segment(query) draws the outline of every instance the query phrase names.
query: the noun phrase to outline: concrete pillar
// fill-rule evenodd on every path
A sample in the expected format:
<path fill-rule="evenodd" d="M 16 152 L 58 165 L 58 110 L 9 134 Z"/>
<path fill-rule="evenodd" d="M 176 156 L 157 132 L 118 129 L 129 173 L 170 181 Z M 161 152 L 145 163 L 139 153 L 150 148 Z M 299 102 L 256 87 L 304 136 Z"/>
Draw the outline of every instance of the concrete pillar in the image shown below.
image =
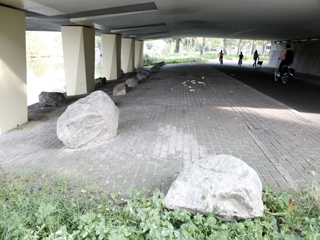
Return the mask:
<path fill-rule="evenodd" d="M 25 31 L 25 16 L 24 12 L 0 6 L 0 134 L 1 134 L 15 127 L 28 121 L 27 98 L 26 71 L 26 54 Z"/>
<path fill-rule="evenodd" d="M 94 79 L 95 55 L 95 33 L 94 29 L 89 28 L 80 26 L 61 26 L 62 37 L 63 49 L 66 83 L 66 87 L 67 95 L 75 95 L 84 94 L 94 90 L 95 86 Z"/>
<path fill-rule="evenodd" d="M 135 40 L 130 38 L 122 38 L 122 53 L 121 64 L 123 72 L 126 73 L 133 72 L 134 70 L 134 62 L 135 56 L 134 58 L 135 52 Z"/>
<path fill-rule="evenodd" d="M 101 35 L 102 39 L 102 46 L 103 68 L 103 76 L 108 80 L 113 80 L 117 79 L 121 77 L 121 35 L 111 34 L 103 34 Z"/>
<path fill-rule="evenodd" d="M 142 68 L 143 66 L 143 52 L 144 42 L 142 41 L 135 41 L 135 68 Z"/>

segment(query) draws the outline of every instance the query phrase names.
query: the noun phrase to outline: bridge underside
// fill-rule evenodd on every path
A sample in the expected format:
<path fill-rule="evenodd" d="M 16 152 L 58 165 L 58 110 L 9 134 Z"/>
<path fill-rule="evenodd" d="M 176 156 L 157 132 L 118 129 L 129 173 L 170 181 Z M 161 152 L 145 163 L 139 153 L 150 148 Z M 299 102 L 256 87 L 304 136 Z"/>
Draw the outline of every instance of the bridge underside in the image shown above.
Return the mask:
<path fill-rule="evenodd" d="M 132 37 L 136 39 L 153 39 L 171 37 L 212 37 L 225 38 L 279 40 L 306 39 L 319 37 L 320 21 L 319 15 L 320 9 L 320 2 L 316 0 L 284 0 L 280 1 L 276 0 L 261 1 L 253 0 L 230 0 L 226 1 L 212 0 L 202 0 L 198 1 L 190 0 L 179 1 L 175 0 L 99 0 L 95 1 L 81 0 L 0 0 L 0 4 L 22 10 L 26 13 L 26 30 L 55 31 L 60 31 L 60 26 L 80 25 L 95 28 L 97 34 L 115 33 L 120 34 L 124 37 Z"/>

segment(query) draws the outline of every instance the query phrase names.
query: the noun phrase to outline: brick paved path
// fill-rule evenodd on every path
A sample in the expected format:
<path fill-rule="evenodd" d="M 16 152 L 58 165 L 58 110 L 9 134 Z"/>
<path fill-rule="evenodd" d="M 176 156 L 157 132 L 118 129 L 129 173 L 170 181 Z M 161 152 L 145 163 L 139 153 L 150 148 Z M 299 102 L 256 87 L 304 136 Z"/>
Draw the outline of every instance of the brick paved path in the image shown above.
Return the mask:
<path fill-rule="evenodd" d="M 22 169 L 36 178 L 44 174 L 66 177 L 71 181 L 80 182 L 86 186 L 94 184 L 100 189 L 107 192 L 124 192 L 127 188 L 138 189 L 144 186 L 151 190 L 159 189 L 165 193 L 178 175 L 184 165 L 217 154 L 230 154 L 243 160 L 258 172 L 264 186 L 270 185 L 277 189 L 285 190 L 291 187 L 303 188 L 320 180 L 320 124 L 305 120 L 293 110 L 245 85 L 203 64 L 192 64 L 167 65 L 144 81 L 125 96 L 110 96 L 119 108 L 120 112 L 118 135 L 112 140 L 92 147 L 73 150 L 66 148 L 56 135 L 56 122 L 66 107 L 54 109 L 39 109 L 36 105 L 29 107 L 29 122 L 0 136 L 0 169 L 5 172 L 16 173 Z M 109 93 L 112 85 L 110 82 L 103 89 Z M 197 80 L 196 85 L 189 82 L 182 84 L 185 80 Z M 196 91 L 190 92 L 189 84 Z M 205 85 L 197 83 L 204 81 Z"/>

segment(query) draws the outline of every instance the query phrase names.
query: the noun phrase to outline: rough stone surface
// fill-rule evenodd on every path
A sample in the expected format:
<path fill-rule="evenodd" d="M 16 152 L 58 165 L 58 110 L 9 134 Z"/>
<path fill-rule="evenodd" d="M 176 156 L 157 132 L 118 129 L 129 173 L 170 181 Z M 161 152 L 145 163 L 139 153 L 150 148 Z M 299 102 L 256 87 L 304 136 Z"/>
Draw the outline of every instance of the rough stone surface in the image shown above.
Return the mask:
<path fill-rule="evenodd" d="M 143 74 L 148 77 L 150 74 L 150 72 L 146 70 L 143 70 L 142 73 Z"/>
<path fill-rule="evenodd" d="M 152 72 L 157 72 L 158 70 L 158 68 L 154 66 L 149 70 Z"/>
<path fill-rule="evenodd" d="M 155 66 L 157 69 L 158 71 L 160 69 L 162 65 L 160 63 L 156 63 L 158 64 L 155 64 Z"/>
<path fill-rule="evenodd" d="M 132 87 L 131 88 L 136 86 L 137 84 L 138 86 L 138 80 L 135 78 L 130 78 L 126 80 L 125 83 L 128 87 Z"/>
<path fill-rule="evenodd" d="M 137 73 L 136 78 L 140 81 L 147 78 L 147 76 L 142 73 Z"/>
<path fill-rule="evenodd" d="M 113 91 L 113 95 L 123 95 L 127 94 L 128 90 L 129 92 L 129 87 L 124 83 L 119 83 L 121 84 L 117 84 L 114 88 Z"/>
<path fill-rule="evenodd" d="M 217 218 L 223 221 L 232 221 L 236 220 L 261 217 L 263 213 L 262 190 L 262 183 L 257 173 L 243 161 L 235 157 L 228 155 L 219 155 L 209 158 L 200 160 L 195 163 L 187 165 L 182 171 L 170 188 L 164 200 L 166 207 L 170 209 L 184 209 L 192 214 L 199 213 L 203 214 L 212 213 L 217 214 Z"/>
<path fill-rule="evenodd" d="M 95 83 L 96 85 L 101 84 L 106 84 L 107 81 L 105 77 L 100 77 L 96 79 L 95 78 Z"/>
<path fill-rule="evenodd" d="M 161 67 L 165 65 L 165 63 L 166 62 L 162 61 L 160 62 L 159 63 L 159 64 Z"/>
<path fill-rule="evenodd" d="M 119 110 L 118 108 L 107 94 L 102 91 L 96 91 L 86 97 L 81 99 L 69 106 L 63 114 L 59 118 L 57 124 L 57 137 L 69 148 L 77 148 L 93 144 L 96 144 L 116 136 L 117 132 L 119 115 Z"/>
<path fill-rule="evenodd" d="M 42 108 L 43 107 L 57 107 L 62 106 L 66 104 L 66 99 L 64 94 L 59 92 L 41 92 L 38 96 L 39 102 Z"/>

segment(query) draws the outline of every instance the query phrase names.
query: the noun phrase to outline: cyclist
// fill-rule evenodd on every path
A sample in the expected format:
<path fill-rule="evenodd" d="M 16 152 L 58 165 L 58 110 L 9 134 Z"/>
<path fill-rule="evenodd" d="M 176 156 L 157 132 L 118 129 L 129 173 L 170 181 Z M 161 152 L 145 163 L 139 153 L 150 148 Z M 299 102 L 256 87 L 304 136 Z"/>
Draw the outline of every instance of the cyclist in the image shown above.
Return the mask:
<path fill-rule="evenodd" d="M 219 60 L 222 65 L 223 62 L 223 55 L 224 55 L 221 49 L 221 52 L 219 54 Z"/>
<path fill-rule="evenodd" d="M 293 63 L 293 57 L 294 59 L 293 51 L 289 48 L 291 48 L 291 46 L 288 42 L 288 44 L 286 44 L 286 48 L 278 59 L 282 59 L 281 64 L 280 62 L 278 76 L 280 76 L 280 72 L 282 67 L 286 65 L 288 66 L 289 65 L 292 63 Z"/>
<path fill-rule="evenodd" d="M 239 56 L 239 59 L 238 64 L 241 65 L 242 63 L 243 56 L 242 51 Z"/>

